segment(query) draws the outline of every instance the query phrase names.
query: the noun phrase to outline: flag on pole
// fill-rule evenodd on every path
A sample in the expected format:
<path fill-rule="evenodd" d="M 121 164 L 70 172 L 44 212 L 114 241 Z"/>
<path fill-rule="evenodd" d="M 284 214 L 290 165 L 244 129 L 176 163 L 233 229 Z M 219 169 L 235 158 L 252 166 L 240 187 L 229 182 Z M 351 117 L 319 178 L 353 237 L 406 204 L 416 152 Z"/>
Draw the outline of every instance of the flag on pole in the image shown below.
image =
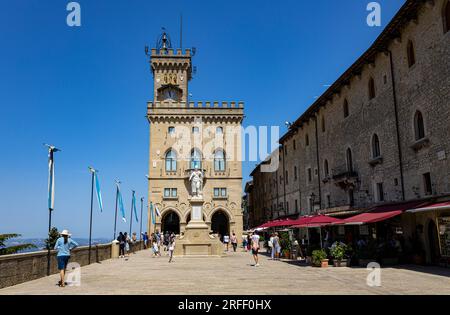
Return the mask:
<path fill-rule="evenodd" d="M 48 208 L 52 210 L 54 209 L 54 167 L 53 154 L 54 152 L 52 148 L 49 148 L 49 165 L 48 188 Z"/>
<path fill-rule="evenodd" d="M 100 185 L 97 173 L 98 172 L 94 171 L 94 176 L 96 189 L 98 204 L 100 209 L 102 213 L 103 210 L 103 205 L 102 198 L 101 194 Z"/>
<path fill-rule="evenodd" d="M 136 222 L 139 222 L 136 208 L 136 204 L 135 191 L 133 191 L 132 198 L 133 209 L 134 211 Z"/>
<path fill-rule="evenodd" d="M 126 222 L 125 211 L 124 207 L 123 202 L 122 196 L 120 191 L 120 187 L 118 183 L 116 183 L 118 192 L 118 196 L 119 206 L 121 212 L 122 218 L 123 221 Z"/>
<path fill-rule="evenodd" d="M 160 211 L 156 205 L 155 206 L 155 212 L 158 217 L 161 217 L 161 215 Z"/>
<path fill-rule="evenodd" d="M 152 223 L 154 225 L 156 224 L 155 217 L 153 211 L 153 205 L 151 201 L 150 204 L 150 211 Z"/>

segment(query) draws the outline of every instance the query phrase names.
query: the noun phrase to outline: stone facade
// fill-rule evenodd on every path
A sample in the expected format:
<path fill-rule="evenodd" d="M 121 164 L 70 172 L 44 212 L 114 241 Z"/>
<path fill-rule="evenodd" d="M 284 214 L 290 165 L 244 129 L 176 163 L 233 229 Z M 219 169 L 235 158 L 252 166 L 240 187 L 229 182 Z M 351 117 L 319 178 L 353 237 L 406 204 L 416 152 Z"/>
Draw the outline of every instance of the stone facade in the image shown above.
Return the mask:
<path fill-rule="evenodd" d="M 178 233 L 183 232 L 191 217 L 191 188 L 189 180 L 190 171 L 196 167 L 202 168 L 205 177 L 203 191 L 203 212 L 204 220 L 211 230 L 222 235 L 234 232 L 240 236 L 243 228 L 242 209 L 242 201 L 241 132 L 241 125 L 243 118 L 243 102 L 192 102 L 187 100 L 188 90 L 188 82 L 192 76 L 191 51 L 187 49 L 184 54 L 178 49 L 176 54 L 172 49 L 152 49 L 150 60 L 154 81 L 154 101 L 147 104 L 147 116 L 150 126 L 149 179 L 149 200 L 160 210 L 161 216 L 156 217 L 156 225 L 152 224 L 150 212 L 148 227 L 149 231 L 172 231 Z M 223 152 L 223 160 L 219 152 Z"/>
<path fill-rule="evenodd" d="M 271 209 L 270 201 L 262 202 L 263 196 L 276 196 L 276 204 L 283 204 L 264 219 L 312 213 L 317 211 L 338 216 L 348 216 L 381 204 L 417 200 L 446 199 L 450 194 L 450 164 L 448 156 L 450 152 L 450 43 L 450 32 L 446 28 L 447 0 L 425 1 L 408 0 L 370 48 L 321 96 L 294 122 L 280 140 L 280 165 L 277 172 L 264 174 L 259 171 L 259 166 L 252 172 L 254 200 L 260 200 L 260 205 L 254 205 L 254 211 L 261 212 L 263 208 Z M 423 215 L 409 221 L 419 223 Z M 295 199 L 298 203 L 299 210 L 295 212 Z M 270 191 L 264 190 L 269 183 Z M 295 181 L 295 172 L 299 173 Z"/>

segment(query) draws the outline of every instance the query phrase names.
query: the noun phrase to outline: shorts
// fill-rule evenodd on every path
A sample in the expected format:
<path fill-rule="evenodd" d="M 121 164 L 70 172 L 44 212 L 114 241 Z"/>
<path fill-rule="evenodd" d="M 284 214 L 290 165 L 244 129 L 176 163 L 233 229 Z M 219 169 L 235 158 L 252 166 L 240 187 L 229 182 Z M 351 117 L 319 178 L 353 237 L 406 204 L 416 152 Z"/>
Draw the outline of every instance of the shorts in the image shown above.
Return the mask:
<path fill-rule="evenodd" d="M 258 253 L 259 249 L 256 249 L 252 248 L 252 254 L 254 255 L 258 255 Z"/>
<path fill-rule="evenodd" d="M 67 266 L 68 262 L 70 258 L 70 256 L 57 256 L 58 268 L 58 270 L 65 270 Z"/>

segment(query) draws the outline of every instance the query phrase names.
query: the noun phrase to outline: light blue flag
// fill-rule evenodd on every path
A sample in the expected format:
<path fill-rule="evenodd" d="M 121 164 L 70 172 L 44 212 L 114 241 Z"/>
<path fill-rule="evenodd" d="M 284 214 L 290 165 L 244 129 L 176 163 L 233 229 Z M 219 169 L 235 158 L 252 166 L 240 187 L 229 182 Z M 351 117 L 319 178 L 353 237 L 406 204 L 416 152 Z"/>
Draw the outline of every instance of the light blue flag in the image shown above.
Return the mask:
<path fill-rule="evenodd" d="M 122 219 L 125 223 L 126 222 L 125 211 L 123 203 L 122 194 L 121 194 L 119 185 L 117 184 L 118 193 L 118 197 L 119 205 L 122 217 Z"/>
<path fill-rule="evenodd" d="M 153 211 L 153 205 L 151 201 L 150 204 L 150 211 L 152 223 L 153 225 L 156 224 L 155 217 Z"/>
<path fill-rule="evenodd" d="M 138 219 L 137 211 L 136 208 L 136 204 L 135 193 L 133 190 L 132 200 L 133 208 L 135 216 L 136 221 L 139 222 Z"/>
<path fill-rule="evenodd" d="M 96 187 L 97 198 L 100 210 L 103 211 L 103 205 L 101 193 L 99 180 L 98 177 L 97 172 L 94 172 L 95 185 Z"/>
<path fill-rule="evenodd" d="M 54 177 L 54 166 L 53 155 L 54 151 L 51 149 L 49 149 L 49 161 L 48 168 L 49 166 L 48 186 L 48 209 L 54 210 L 54 184 L 55 186 Z"/>

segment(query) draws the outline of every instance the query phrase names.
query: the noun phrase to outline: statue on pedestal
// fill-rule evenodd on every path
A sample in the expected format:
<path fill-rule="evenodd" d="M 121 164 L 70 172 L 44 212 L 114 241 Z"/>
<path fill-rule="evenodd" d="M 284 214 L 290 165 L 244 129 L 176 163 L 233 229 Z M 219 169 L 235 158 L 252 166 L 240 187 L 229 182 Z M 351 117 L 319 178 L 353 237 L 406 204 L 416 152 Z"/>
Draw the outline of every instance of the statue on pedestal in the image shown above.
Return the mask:
<path fill-rule="evenodd" d="M 195 170 L 192 170 L 190 175 L 189 180 L 191 183 L 191 196 L 194 197 L 201 197 L 202 195 L 203 181 L 204 175 L 202 170 L 198 169 L 193 169 Z"/>

